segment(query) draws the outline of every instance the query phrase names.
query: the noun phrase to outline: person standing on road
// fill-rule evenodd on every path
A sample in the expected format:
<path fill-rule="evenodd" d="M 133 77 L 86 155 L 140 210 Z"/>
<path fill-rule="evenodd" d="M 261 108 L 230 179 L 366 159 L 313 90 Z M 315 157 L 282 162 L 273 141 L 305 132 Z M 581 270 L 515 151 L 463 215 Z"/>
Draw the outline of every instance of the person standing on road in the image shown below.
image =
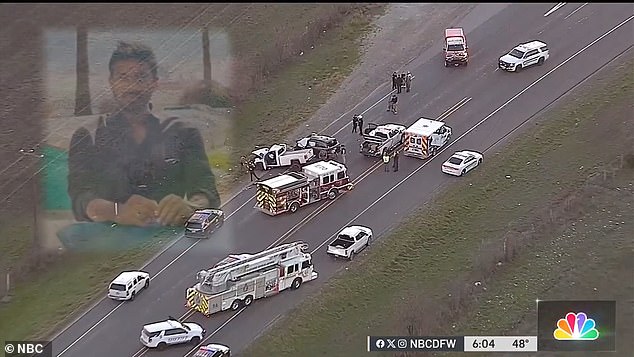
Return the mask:
<path fill-rule="evenodd" d="M 355 133 L 357 130 L 358 120 L 357 115 L 354 115 L 352 121 L 352 133 Z"/>
<path fill-rule="evenodd" d="M 403 80 L 404 79 L 400 76 L 397 76 L 396 81 L 397 87 L 396 89 L 398 94 L 400 94 L 402 90 Z"/>
<path fill-rule="evenodd" d="M 411 73 L 411 72 L 408 71 L 406 76 L 405 79 L 406 88 L 406 92 L 410 92 L 412 77 L 413 77 Z"/>
<path fill-rule="evenodd" d="M 395 72 L 393 72 L 392 77 L 392 90 L 397 89 L 397 73 Z"/>
<path fill-rule="evenodd" d="M 363 116 L 361 115 L 357 115 L 357 123 L 359 131 L 359 133 L 362 137 L 363 133 Z"/>
<path fill-rule="evenodd" d="M 250 176 L 250 180 L 251 182 L 255 181 L 252 179 L 255 177 L 256 180 L 259 180 L 259 178 L 255 173 L 255 162 L 252 160 L 248 162 L 248 168 Z"/>
<path fill-rule="evenodd" d="M 390 170 L 389 168 L 390 156 L 387 150 L 388 149 L 384 150 L 383 154 L 384 172 L 389 172 Z"/>
<path fill-rule="evenodd" d="M 396 150 L 394 154 L 393 160 L 393 171 L 396 172 L 398 171 L 399 155 L 398 150 Z"/>

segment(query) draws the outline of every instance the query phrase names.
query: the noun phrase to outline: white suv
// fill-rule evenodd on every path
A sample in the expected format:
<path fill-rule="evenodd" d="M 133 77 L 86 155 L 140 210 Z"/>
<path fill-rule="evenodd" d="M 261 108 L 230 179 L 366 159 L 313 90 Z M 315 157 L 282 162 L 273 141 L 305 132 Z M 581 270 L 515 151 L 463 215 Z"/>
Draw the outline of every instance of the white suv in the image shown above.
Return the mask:
<path fill-rule="evenodd" d="M 113 280 L 109 286 L 108 297 L 115 300 L 134 300 L 135 296 L 142 290 L 148 288 L 150 283 L 150 274 L 142 271 L 130 271 L 128 272 L 123 272 Z"/>
<path fill-rule="evenodd" d="M 548 47 L 544 42 L 538 41 L 533 41 L 522 44 L 520 44 L 507 54 L 499 58 L 498 67 L 503 70 L 517 72 L 529 66 L 536 65 L 534 64 L 541 65 L 549 58 L 549 52 Z"/>
<path fill-rule="evenodd" d="M 205 335 L 206 331 L 203 327 L 195 323 L 182 323 L 176 319 L 170 316 L 168 320 L 145 325 L 141 331 L 140 342 L 145 346 L 149 348 L 155 348 L 162 349 L 169 345 L 188 343 L 192 343 L 197 346 Z"/>

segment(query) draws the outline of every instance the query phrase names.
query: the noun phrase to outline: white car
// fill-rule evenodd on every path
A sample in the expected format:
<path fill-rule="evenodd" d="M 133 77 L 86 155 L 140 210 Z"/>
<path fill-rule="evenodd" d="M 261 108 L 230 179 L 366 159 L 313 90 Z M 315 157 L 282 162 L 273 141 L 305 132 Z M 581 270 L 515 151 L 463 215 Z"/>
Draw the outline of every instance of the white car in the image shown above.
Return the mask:
<path fill-rule="evenodd" d="M 210 344 L 200 347 L 199 350 L 191 357 L 230 357 L 230 348 L 227 346 L 219 344 Z"/>
<path fill-rule="evenodd" d="M 350 226 L 343 229 L 331 243 L 327 246 L 327 254 L 336 257 L 342 257 L 353 260 L 355 254 L 366 248 L 371 242 L 373 234 L 372 230 L 370 228 L 362 226 Z"/>
<path fill-rule="evenodd" d="M 120 274 L 113 280 L 109 286 L 108 293 L 108 297 L 115 300 L 134 300 L 135 296 L 142 290 L 148 288 L 150 283 L 150 274 L 142 271 L 127 271 Z"/>
<path fill-rule="evenodd" d="M 483 160 L 483 154 L 473 151 L 469 151 L 465 150 L 454 153 L 448 160 L 443 163 L 442 168 L 442 172 L 448 174 L 456 176 L 461 176 L 477 167 Z"/>
<path fill-rule="evenodd" d="M 195 323 L 189 322 L 183 323 L 170 316 L 169 319 L 161 322 L 157 322 L 145 325 L 141 331 L 140 342 L 145 346 L 149 348 L 155 348 L 162 349 L 170 345 L 189 343 L 196 345 L 204 338 L 206 331 L 203 327 Z"/>
<path fill-rule="evenodd" d="M 498 67 L 506 71 L 517 72 L 525 68 L 536 64 L 541 66 L 549 57 L 549 50 L 546 43 L 539 41 L 531 41 L 517 46 L 507 54 L 499 58 Z"/>

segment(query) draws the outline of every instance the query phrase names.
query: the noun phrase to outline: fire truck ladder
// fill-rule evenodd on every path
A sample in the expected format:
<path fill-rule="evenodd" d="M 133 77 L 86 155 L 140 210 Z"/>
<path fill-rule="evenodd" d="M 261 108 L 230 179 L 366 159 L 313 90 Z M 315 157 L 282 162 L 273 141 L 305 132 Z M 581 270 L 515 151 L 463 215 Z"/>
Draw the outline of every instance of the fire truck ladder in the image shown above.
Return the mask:
<path fill-rule="evenodd" d="M 284 259 L 302 255 L 308 248 L 308 244 L 301 241 L 285 244 L 257 253 L 250 257 L 225 265 L 205 271 L 204 278 L 201 279 L 201 285 L 211 285 L 212 291 L 223 291 L 228 281 L 235 281 L 243 276 L 254 272 L 260 270 L 274 266 Z"/>

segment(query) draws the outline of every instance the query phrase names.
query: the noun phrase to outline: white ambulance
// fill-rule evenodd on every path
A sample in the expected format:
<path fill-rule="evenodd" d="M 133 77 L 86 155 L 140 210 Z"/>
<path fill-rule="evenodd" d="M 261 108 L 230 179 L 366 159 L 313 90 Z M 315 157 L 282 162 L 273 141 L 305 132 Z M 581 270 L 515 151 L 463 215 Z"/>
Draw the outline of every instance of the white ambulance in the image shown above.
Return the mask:
<path fill-rule="evenodd" d="M 452 129 L 443 122 L 425 118 L 421 118 L 406 129 L 403 135 L 403 155 L 424 159 L 434 156 L 438 150 L 448 142 L 452 134 Z"/>

